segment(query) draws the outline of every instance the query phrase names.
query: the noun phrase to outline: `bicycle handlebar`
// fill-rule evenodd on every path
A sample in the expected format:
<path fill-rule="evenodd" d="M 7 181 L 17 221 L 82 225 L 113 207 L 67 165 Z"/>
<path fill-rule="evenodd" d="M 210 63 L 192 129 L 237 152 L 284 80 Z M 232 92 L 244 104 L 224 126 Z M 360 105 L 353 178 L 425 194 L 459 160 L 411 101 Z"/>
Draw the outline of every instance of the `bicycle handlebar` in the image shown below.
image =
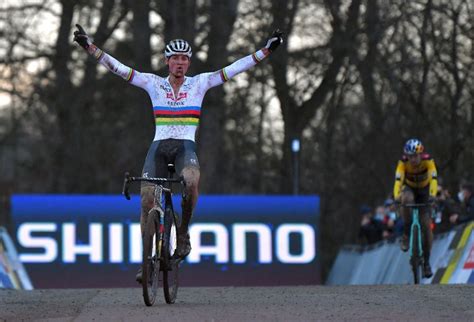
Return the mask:
<path fill-rule="evenodd" d="M 408 208 L 425 207 L 429 207 L 433 206 L 429 203 L 413 203 L 409 204 L 400 204 L 400 206 Z"/>
<path fill-rule="evenodd" d="M 130 200 L 129 188 L 129 184 L 132 182 L 148 182 L 156 184 L 171 183 L 178 183 L 185 184 L 184 180 L 183 176 L 182 176 L 178 178 L 161 178 L 139 177 L 134 177 L 130 176 L 129 172 L 126 172 L 124 176 L 124 181 L 122 190 L 122 194 L 124 195 L 127 200 Z"/>

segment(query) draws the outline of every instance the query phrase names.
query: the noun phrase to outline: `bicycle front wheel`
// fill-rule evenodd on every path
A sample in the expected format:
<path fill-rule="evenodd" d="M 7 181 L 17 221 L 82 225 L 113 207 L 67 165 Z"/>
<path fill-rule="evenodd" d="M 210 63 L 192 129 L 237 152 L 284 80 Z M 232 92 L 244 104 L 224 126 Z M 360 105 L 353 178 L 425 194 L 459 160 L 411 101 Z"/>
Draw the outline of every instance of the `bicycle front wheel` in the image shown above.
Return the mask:
<path fill-rule="evenodd" d="M 152 306 L 155 301 L 159 282 L 160 264 L 160 257 L 158 243 L 159 245 L 159 214 L 156 210 L 152 210 L 148 215 L 143 242 L 142 274 L 142 283 L 144 303 L 148 306 Z"/>
<path fill-rule="evenodd" d="M 163 284 L 165 300 L 169 304 L 173 304 L 177 298 L 178 286 L 179 260 L 173 257 L 177 247 L 177 224 L 178 218 L 171 208 L 167 208 L 165 211 L 165 233 L 162 253 L 165 264 L 163 270 Z"/>
<path fill-rule="evenodd" d="M 412 232 L 413 243 L 412 245 L 413 249 L 412 256 L 410 262 L 411 262 L 412 270 L 414 278 L 414 283 L 416 284 L 420 284 L 422 276 L 422 267 L 423 261 L 420 253 L 419 244 L 419 238 L 420 238 L 418 229 L 414 229 Z"/>

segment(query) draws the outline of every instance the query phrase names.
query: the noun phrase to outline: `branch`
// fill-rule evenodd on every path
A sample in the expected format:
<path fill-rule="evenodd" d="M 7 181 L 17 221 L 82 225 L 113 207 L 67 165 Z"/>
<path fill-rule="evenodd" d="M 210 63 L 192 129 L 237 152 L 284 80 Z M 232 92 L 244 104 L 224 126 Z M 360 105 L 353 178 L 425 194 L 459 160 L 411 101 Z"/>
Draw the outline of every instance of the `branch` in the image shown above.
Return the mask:
<path fill-rule="evenodd" d="M 21 11 L 33 10 L 36 14 L 40 11 L 44 11 L 52 14 L 57 16 L 59 14 L 53 10 L 52 11 L 53 6 L 52 5 L 51 6 L 49 1 L 46 1 L 40 4 L 30 4 L 19 6 L 12 6 L 1 8 L 0 9 L 0 13 L 6 13 L 10 15 L 10 14 Z"/>
<path fill-rule="evenodd" d="M 0 87 L 0 92 L 11 95 L 12 96 L 16 96 L 21 99 L 24 100 L 25 100 L 29 97 L 21 95 L 18 91 L 10 89 L 8 89 Z"/>
<path fill-rule="evenodd" d="M 3 59 L 0 59 L 0 64 L 7 64 L 20 63 L 24 63 L 42 58 L 52 58 L 53 55 L 49 53 L 40 53 L 37 55 L 32 56 L 12 57 L 7 57 Z"/>
<path fill-rule="evenodd" d="M 356 36 L 358 32 L 358 22 L 361 0 L 353 0 L 349 8 L 348 16 L 345 27 L 345 31 L 335 31 L 330 41 L 332 49 L 333 60 L 326 71 L 323 80 L 320 85 L 315 91 L 310 99 L 303 103 L 301 107 L 297 125 L 297 128 L 302 129 L 307 125 L 317 111 L 322 105 L 331 89 L 336 83 L 337 77 L 340 69 L 343 64 L 345 59 L 355 47 Z"/>

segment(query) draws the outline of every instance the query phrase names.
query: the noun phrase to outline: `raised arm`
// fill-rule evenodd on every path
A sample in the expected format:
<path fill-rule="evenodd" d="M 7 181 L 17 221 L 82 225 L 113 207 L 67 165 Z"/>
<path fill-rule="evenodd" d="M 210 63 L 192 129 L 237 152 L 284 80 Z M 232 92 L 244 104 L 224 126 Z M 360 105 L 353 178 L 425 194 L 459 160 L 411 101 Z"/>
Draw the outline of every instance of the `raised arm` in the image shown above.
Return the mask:
<path fill-rule="evenodd" d="M 74 40 L 82 47 L 91 55 L 95 57 L 100 64 L 104 66 L 110 71 L 115 74 L 121 77 L 125 80 L 133 85 L 146 89 L 150 81 L 149 74 L 137 72 L 137 71 L 123 64 L 113 57 L 106 53 L 95 45 L 82 27 L 78 24 L 75 24 L 78 30 L 74 32 Z"/>
<path fill-rule="evenodd" d="M 270 55 L 283 41 L 282 34 L 279 30 L 275 30 L 267 41 L 265 46 L 263 48 L 252 54 L 242 58 L 216 72 L 201 74 L 208 77 L 207 85 L 207 89 L 220 85 L 227 81 L 236 75 L 249 69 L 254 66 L 259 62 Z"/>

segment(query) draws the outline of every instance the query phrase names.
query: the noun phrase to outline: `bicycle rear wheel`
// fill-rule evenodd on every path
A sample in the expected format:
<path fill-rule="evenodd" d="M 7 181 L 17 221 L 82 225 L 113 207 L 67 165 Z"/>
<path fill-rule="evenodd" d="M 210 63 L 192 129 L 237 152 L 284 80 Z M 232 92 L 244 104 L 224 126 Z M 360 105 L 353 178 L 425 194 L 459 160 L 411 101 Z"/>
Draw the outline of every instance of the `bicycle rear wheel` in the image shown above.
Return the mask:
<path fill-rule="evenodd" d="M 162 250 L 165 263 L 163 270 L 163 286 L 165 299 L 168 304 L 173 304 L 177 297 L 178 290 L 179 260 L 174 258 L 173 256 L 177 247 L 177 224 L 178 218 L 171 208 L 167 208 L 165 211 L 165 233 L 163 246 Z"/>
<path fill-rule="evenodd" d="M 159 282 L 160 264 L 160 256 L 157 245 L 159 244 L 159 214 L 156 210 L 152 210 L 148 215 L 143 242 L 142 276 L 142 283 L 144 303 L 148 306 L 152 306 L 155 301 Z"/>
<path fill-rule="evenodd" d="M 420 238 L 418 229 L 414 229 L 412 232 L 413 243 L 412 245 L 413 249 L 412 256 L 410 262 L 411 262 L 412 270 L 414 278 L 414 283 L 419 285 L 422 277 L 422 268 L 423 260 L 420 253 L 419 244 L 419 238 Z"/>

